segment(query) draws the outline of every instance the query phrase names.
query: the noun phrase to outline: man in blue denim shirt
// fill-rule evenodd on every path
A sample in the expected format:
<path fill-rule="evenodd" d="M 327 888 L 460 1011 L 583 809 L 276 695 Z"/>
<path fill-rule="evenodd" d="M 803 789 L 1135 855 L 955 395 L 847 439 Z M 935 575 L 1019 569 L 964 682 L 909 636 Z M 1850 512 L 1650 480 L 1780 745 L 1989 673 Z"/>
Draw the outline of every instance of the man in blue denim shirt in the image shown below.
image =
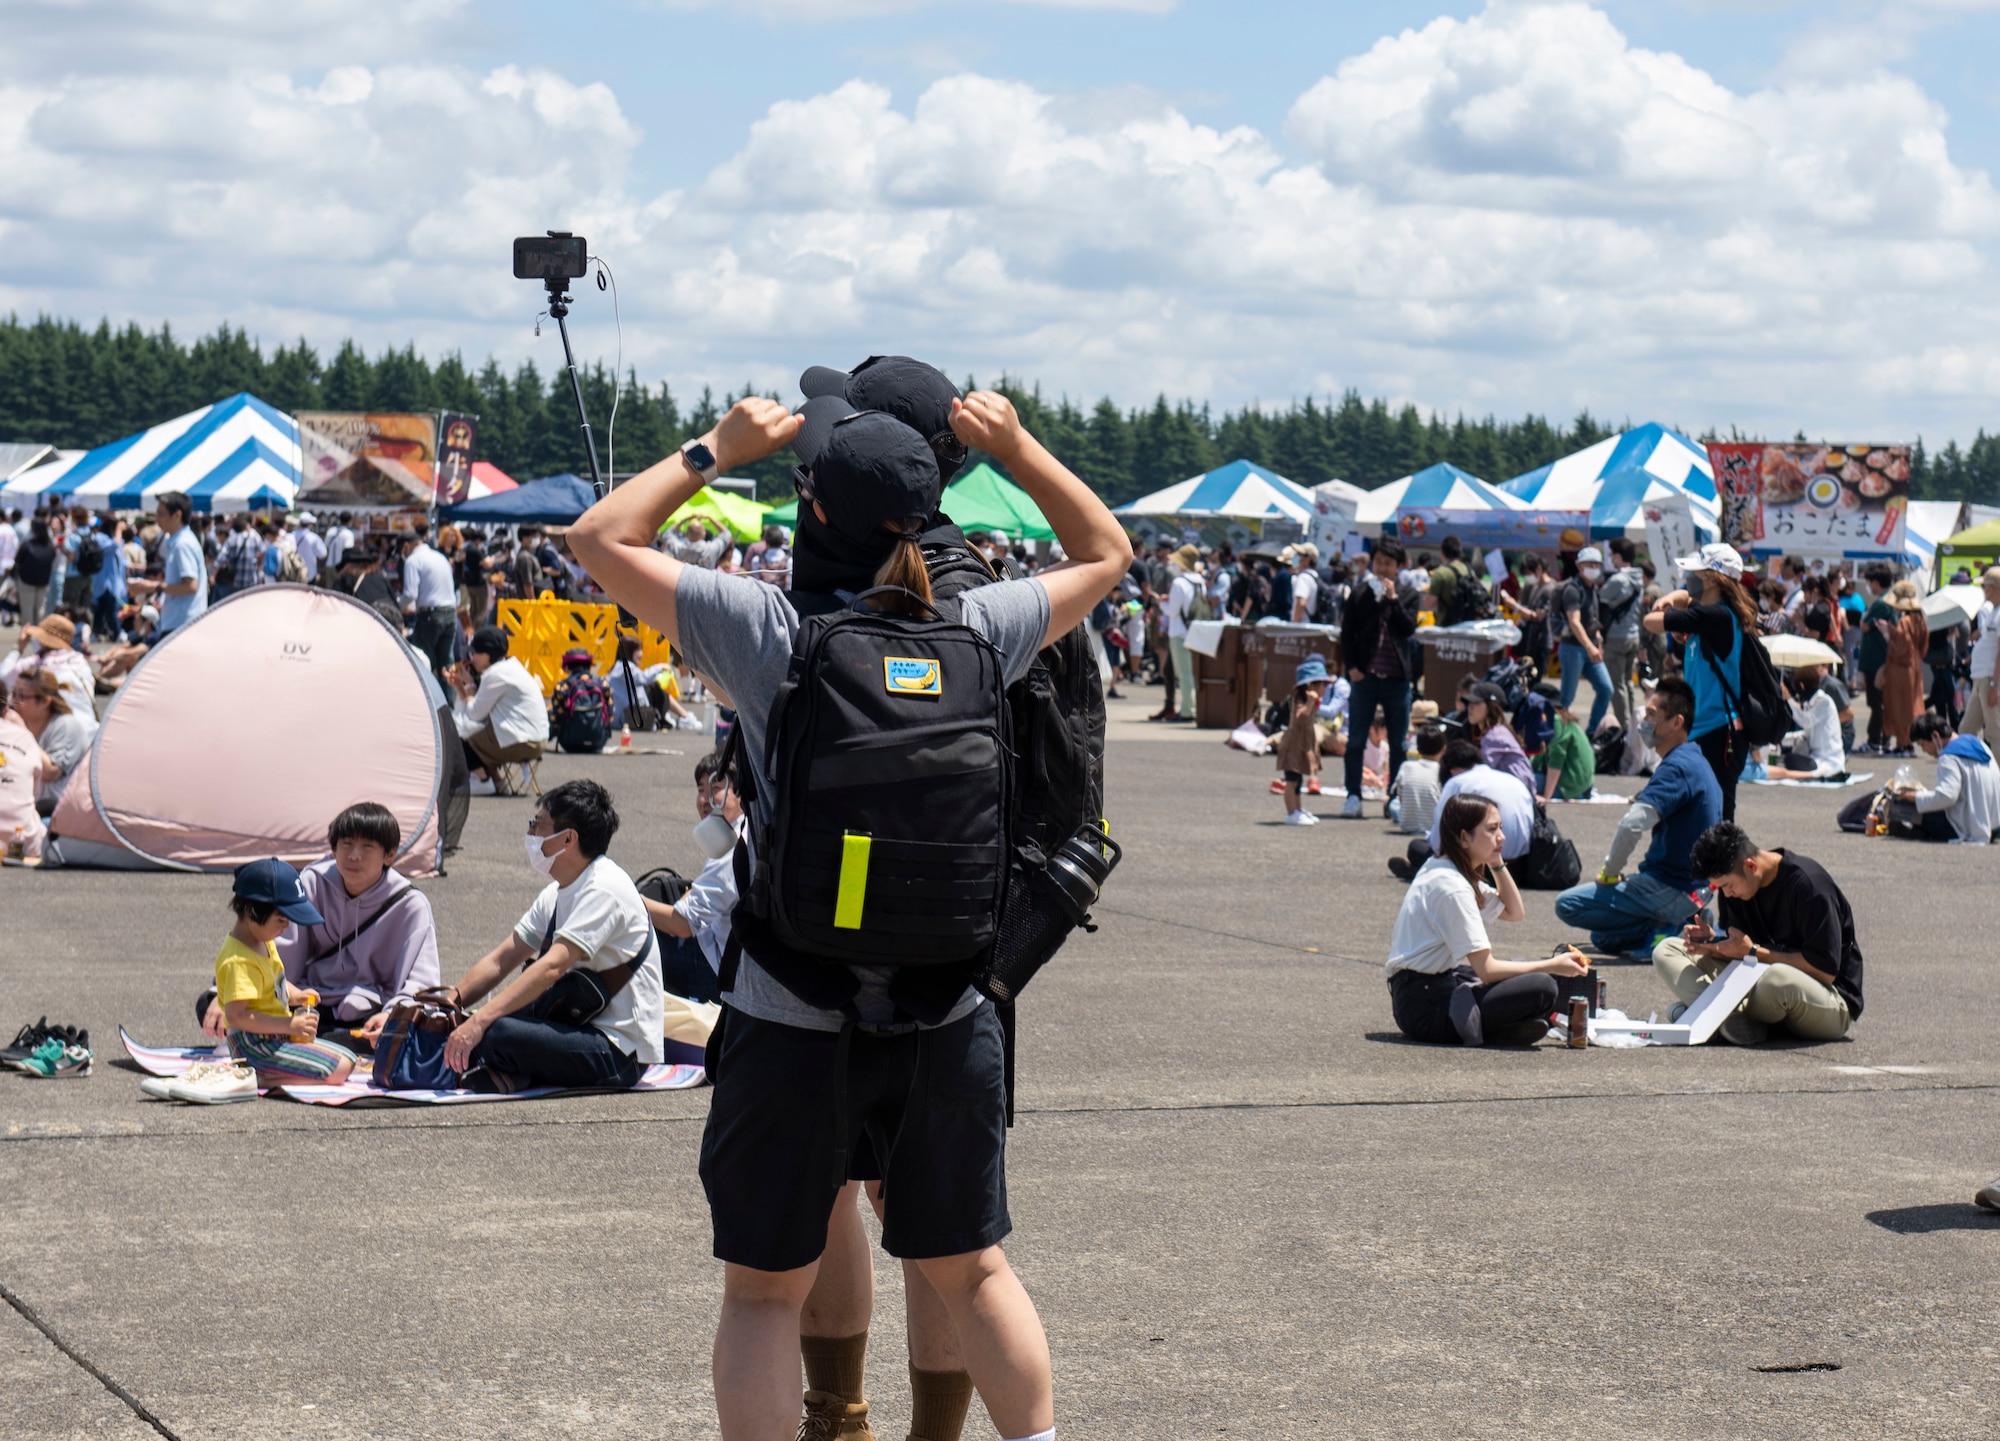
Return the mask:
<path fill-rule="evenodd" d="M 1694 710 L 1693 689 L 1683 680 L 1672 676 L 1659 681 L 1639 727 L 1641 740 L 1661 754 L 1661 764 L 1622 818 L 1599 876 L 1562 892 L 1555 901 L 1556 916 L 1566 924 L 1590 930 L 1592 947 L 1603 953 L 1651 952 L 1656 931 L 1678 932 L 1696 909 L 1691 893 L 1699 882 L 1689 866 L 1694 841 L 1722 817 L 1721 787 L 1699 747 L 1686 744 Z M 1652 842 L 1636 874 L 1624 875 L 1622 870 L 1641 836 L 1650 830 Z"/>

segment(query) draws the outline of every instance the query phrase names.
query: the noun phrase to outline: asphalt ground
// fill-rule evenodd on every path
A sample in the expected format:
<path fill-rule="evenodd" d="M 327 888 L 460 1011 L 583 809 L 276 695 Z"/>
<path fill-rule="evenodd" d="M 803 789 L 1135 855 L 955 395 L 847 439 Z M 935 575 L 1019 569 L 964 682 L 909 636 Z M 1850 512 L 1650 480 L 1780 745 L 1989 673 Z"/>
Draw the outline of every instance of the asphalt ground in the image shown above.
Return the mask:
<path fill-rule="evenodd" d="M 2000 1229 L 1969 1198 L 2000 1166 L 1991 996 L 1996 852 L 1842 836 L 1831 815 L 1852 792 L 1745 787 L 1741 817 L 1759 839 L 1818 857 L 1853 898 L 1867 960 L 1867 1014 L 1838 1044 L 1491 1053 L 1408 1045 L 1395 1032 L 1379 967 L 1402 890 L 1382 864 L 1403 842 L 1381 818 L 1284 828 L 1268 762 L 1225 749 L 1218 733 L 1146 725 L 1140 700 L 1115 707 L 1108 767 L 1111 822 L 1127 849 L 1089 936 L 1078 936 L 1021 1001 L 1019 1120 L 1010 1140 L 1011 1254 L 1051 1334 L 1063 1437 L 1990 1437 L 1995 1435 Z M 195 1041 L 190 1004 L 226 928 L 226 877 L 0 871 L 0 1027 L 49 1015 L 89 1026 L 100 1051 L 95 1075 L 61 1084 L 0 1075 L 0 1283 L 76 1356 L 0 1305 L 0 1438 L 156 1437 L 136 1405 L 179 1438 L 687 1438 L 715 1436 L 707 1357 L 720 1284 L 695 1165 L 707 1091 L 449 1108 L 339 1112 L 274 1101 L 205 1110 L 143 1099 L 115 1040 L 118 1023 L 156 1044 Z M 528 801 L 475 800 L 463 851 L 429 882 L 449 978 L 511 926 L 538 884 L 518 856 Z M 626 821 L 612 852 L 626 867 L 695 867 L 690 781 L 700 736 L 640 737 L 668 754 L 546 761 L 543 783 L 589 774 L 611 786 Z M 883 1264 L 869 1380 L 879 1436 L 901 1438 L 909 1416 L 896 1269 Z M 1563 936 L 1547 894 L 1528 894 L 1529 919 L 1501 933 L 1502 953 L 1538 955 Z M 1637 1015 L 1670 1003 L 1648 967 L 1607 966 L 1610 1003 Z M 1602 855 L 1620 808 L 1575 806 L 1558 813 L 1589 867 Z M 976 1405 L 967 1435 L 993 1434 Z"/>

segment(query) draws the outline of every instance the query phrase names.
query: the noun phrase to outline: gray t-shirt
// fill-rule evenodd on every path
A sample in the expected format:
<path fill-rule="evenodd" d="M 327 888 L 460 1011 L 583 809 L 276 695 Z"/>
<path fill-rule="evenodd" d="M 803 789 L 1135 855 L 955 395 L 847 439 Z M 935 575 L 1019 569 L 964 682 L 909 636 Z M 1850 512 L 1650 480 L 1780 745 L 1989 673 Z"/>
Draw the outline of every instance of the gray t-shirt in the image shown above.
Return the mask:
<path fill-rule="evenodd" d="M 712 681 L 731 700 L 743 731 L 744 755 L 756 768 L 758 822 L 768 823 L 776 782 L 765 768 L 767 730 L 776 693 L 787 675 L 800 618 L 782 591 L 749 578 L 689 566 L 682 569 L 675 594 L 681 653 L 689 665 Z M 1000 652 L 1008 685 L 1023 676 L 1040 650 L 1050 619 L 1049 599 L 1040 581 L 1029 579 L 985 585 L 958 598 L 964 624 L 987 637 Z M 812 1030 L 839 1031 L 846 1020 L 841 1013 L 807 1005 L 744 954 L 726 999 L 733 1008 L 760 1019 Z M 864 1024 L 887 1025 L 895 1010 L 887 995 L 890 968 L 854 967 L 863 985 L 855 1003 Z M 943 1023 L 955 1022 L 982 1002 L 969 987 Z"/>

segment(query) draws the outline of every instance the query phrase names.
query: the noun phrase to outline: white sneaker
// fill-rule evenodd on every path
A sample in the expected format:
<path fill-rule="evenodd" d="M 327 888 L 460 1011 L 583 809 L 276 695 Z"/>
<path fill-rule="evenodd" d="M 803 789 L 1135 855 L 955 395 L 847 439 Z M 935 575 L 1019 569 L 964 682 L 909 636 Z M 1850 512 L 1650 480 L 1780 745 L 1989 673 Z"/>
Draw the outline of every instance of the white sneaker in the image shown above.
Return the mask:
<path fill-rule="evenodd" d="M 234 1069 L 234 1060 L 220 1062 L 210 1061 L 194 1063 L 177 1076 L 150 1077 L 141 1081 L 140 1088 L 143 1094 L 162 1099 L 175 1099 L 171 1093 L 171 1088 L 176 1082 L 198 1081 L 214 1071 Z"/>
<path fill-rule="evenodd" d="M 1349 795 L 1344 802 L 1340 816 L 1345 819 L 1357 819 L 1363 817 L 1363 805 L 1362 798 L 1357 795 Z"/>
<path fill-rule="evenodd" d="M 231 1064 L 217 1064 L 193 1067 L 166 1087 L 167 1098 L 195 1104 L 223 1104 L 257 1099 L 256 1079 L 249 1067 L 239 1062 Z"/>
<path fill-rule="evenodd" d="M 1318 824 L 1318 818 L 1303 810 L 1288 812 L 1285 824 L 1289 826 L 1309 826 Z"/>
<path fill-rule="evenodd" d="M 474 776 L 469 779 L 469 791 L 472 796 L 493 796 L 497 794 L 497 788 L 495 782 L 490 778 L 485 778 Z"/>
<path fill-rule="evenodd" d="M 705 729 L 704 723 L 693 715 L 674 717 L 674 725 L 677 730 L 686 731 L 700 731 Z"/>

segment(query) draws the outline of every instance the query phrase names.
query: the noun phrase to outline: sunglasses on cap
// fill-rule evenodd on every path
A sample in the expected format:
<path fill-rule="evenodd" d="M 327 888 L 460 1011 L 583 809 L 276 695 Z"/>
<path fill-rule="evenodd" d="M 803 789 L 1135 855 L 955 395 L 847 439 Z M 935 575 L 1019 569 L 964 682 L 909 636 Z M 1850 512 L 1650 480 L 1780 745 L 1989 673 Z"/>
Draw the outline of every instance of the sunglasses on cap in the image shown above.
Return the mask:
<path fill-rule="evenodd" d="M 962 466 L 968 455 L 968 447 L 953 432 L 948 429 L 928 437 L 928 443 L 941 469 Z"/>

